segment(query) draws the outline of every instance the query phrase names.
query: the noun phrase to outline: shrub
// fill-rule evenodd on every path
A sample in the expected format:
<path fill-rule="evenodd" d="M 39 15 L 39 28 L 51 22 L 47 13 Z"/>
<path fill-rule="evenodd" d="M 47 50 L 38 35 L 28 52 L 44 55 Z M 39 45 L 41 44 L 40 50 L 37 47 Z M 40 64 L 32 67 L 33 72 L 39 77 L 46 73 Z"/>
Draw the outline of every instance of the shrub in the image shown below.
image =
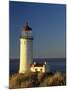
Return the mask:
<path fill-rule="evenodd" d="M 52 76 L 48 78 L 46 82 L 46 86 L 53 86 L 64 85 L 65 84 L 65 80 L 63 75 L 60 73 L 58 72 L 56 73 Z"/>
<path fill-rule="evenodd" d="M 14 88 L 27 87 L 27 82 L 28 84 L 30 75 L 28 74 L 15 74 L 13 75 L 12 75 L 9 81 L 9 88 Z"/>

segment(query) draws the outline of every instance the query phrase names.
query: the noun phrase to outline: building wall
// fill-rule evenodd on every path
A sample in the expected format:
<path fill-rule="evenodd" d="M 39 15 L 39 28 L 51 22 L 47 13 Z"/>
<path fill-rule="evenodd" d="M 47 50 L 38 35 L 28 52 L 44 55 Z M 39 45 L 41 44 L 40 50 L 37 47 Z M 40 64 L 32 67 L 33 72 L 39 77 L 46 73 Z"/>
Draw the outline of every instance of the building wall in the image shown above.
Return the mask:
<path fill-rule="evenodd" d="M 20 66 L 19 73 L 27 72 L 30 67 L 31 62 L 32 64 L 33 56 L 33 52 L 32 54 L 33 50 L 33 43 L 31 39 L 29 39 L 21 38 L 20 41 Z"/>
<path fill-rule="evenodd" d="M 45 72 L 45 67 L 43 66 L 41 67 L 31 67 L 31 71 L 34 72 L 36 72 L 36 70 L 39 72 Z M 41 69 L 42 69 L 42 70 L 41 71 Z"/>

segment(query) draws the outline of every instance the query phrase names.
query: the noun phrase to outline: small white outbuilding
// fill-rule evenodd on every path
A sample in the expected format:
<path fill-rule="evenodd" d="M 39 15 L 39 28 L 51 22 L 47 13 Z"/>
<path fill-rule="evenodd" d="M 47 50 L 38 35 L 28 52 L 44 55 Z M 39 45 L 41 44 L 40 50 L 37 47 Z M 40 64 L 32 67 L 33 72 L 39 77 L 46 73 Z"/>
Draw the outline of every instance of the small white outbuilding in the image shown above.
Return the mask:
<path fill-rule="evenodd" d="M 38 63 L 34 62 L 31 66 L 30 70 L 32 71 L 30 72 L 37 72 L 35 71 L 40 72 L 44 72 L 42 73 L 46 72 L 46 62 L 43 64 Z"/>

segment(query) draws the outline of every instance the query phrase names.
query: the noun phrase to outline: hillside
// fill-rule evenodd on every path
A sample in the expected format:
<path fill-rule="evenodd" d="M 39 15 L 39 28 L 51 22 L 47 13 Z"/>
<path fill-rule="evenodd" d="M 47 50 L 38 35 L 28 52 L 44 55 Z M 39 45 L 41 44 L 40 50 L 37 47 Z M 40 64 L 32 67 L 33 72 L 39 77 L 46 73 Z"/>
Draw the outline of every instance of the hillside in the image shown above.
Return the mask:
<path fill-rule="evenodd" d="M 39 87 L 52 86 L 59 86 L 66 85 L 66 76 L 65 75 L 60 73 L 61 72 L 51 73 L 41 73 L 35 72 L 37 73 L 26 72 L 28 73 L 22 74 L 16 73 L 11 76 L 10 75 L 9 82 L 9 88 L 26 88 L 35 87 Z"/>

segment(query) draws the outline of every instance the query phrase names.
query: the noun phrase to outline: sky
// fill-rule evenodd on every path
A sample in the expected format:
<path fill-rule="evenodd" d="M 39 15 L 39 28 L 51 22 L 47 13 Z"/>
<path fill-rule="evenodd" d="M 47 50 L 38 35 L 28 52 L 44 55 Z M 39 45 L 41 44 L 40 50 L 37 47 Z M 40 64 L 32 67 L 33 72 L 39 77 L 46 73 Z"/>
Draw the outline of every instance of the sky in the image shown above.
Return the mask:
<path fill-rule="evenodd" d="M 66 5 L 62 4 L 54 4 L 38 3 L 34 3 L 18 2 L 10 1 L 9 4 L 9 21 L 10 29 L 9 27 L 10 35 L 10 58 L 19 58 L 20 56 L 20 37 L 22 32 L 22 28 L 25 24 L 27 20 L 29 24 L 29 26 L 33 27 L 32 28 L 33 36 L 34 37 L 33 44 L 33 57 L 36 58 L 62 58 L 66 57 L 65 52 L 66 52 L 65 47 L 66 47 L 65 44 L 66 34 L 65 36 L 66 32 Z"/>

